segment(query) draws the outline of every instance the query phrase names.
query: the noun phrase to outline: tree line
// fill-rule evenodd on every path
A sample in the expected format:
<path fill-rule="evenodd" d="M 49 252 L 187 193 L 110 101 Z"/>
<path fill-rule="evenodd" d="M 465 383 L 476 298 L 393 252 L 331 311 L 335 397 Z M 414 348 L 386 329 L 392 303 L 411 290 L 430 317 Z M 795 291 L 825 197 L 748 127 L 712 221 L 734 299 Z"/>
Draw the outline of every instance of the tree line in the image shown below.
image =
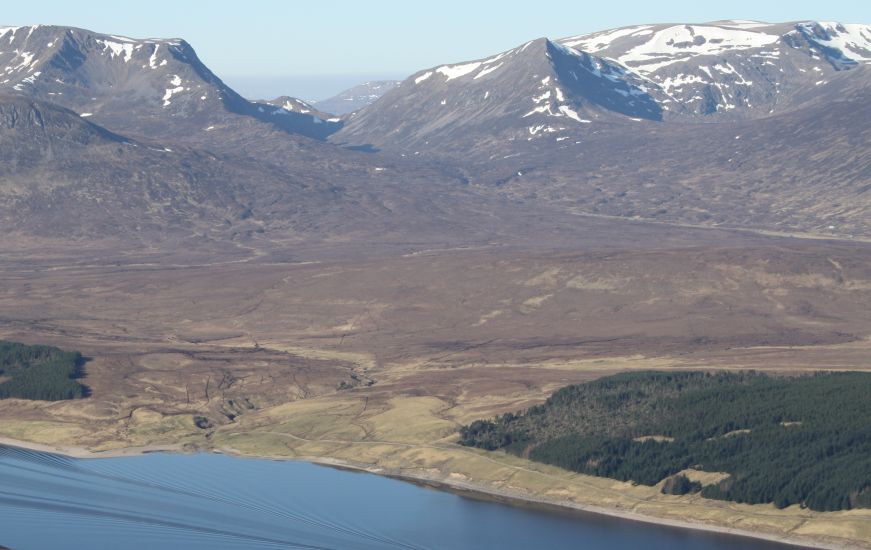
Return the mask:
<path fill-rule="evenodd" d="M 871 402 L 871 373 L 824 373 L 797 377 L 772 377 L 757 373 L 650 372 L 622 374 L 557 390 L 544 404 L 519 412 L 471 423 L 460 430 L 460 444 L 492 450 L 501 450 L 575 471 L 648 485 L 671 479 L 686 468 L 730 474 L 721 483 L 688 488 L 701 491 L 704 497 L 750 503 L 773 503 L 779 507 L 797 504 L 816 510 L 839 510 L 871 506 Z M 678 492 L 686 488 L 684 480 L 675 480 Z"/>

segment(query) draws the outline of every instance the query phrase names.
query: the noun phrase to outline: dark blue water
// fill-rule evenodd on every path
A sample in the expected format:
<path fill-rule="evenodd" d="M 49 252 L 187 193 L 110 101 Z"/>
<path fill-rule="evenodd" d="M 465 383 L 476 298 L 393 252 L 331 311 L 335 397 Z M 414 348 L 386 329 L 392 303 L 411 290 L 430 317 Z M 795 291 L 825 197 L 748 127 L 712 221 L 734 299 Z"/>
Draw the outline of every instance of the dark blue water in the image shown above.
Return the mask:
<path fill-rule="evenodd" d="M 461 549 L 666 549 L 670 550 L 783 549 L 788 547 L 745 539 L 649 525 L 590 514 L 562 514 L 520 508 L 468 498 L 378 476 L 337 470 L 305 463 L 246 459 L 211 454 L 189 455 L 154 454 L 129 458 L 80 460 L 0 446 L 0 544 L 16 550 L 69 549 L 110 550 L 303 548 L 308 549 L 383 549 L 406 548 Z"/>

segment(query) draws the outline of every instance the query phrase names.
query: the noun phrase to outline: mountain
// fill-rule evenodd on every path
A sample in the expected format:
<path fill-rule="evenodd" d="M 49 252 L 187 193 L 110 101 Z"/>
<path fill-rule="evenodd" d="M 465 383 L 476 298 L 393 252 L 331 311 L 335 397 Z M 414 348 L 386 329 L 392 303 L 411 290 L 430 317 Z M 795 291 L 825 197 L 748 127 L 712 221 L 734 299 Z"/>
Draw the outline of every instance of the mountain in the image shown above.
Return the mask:
<path fill-rule="evenodd" d="M 0 28 L 0 103 L 6 120 L 0 134 L 0 225 L 9 231 L 23 230 L 61 235 L 123 235 L 152 242 L 169 233 L 235 241 L 240 238 L 343 242 L 369 238 L 405 243 L 508 240 L 566 242 L 565 227 L 581 226 L 579 215 L 691 225 L 722 226 L 846 236 L 870 236 L 866 221 L 871 209 L 868 126 L 871 85 L 866 26 L 821 23 L 767 24 L 720 22 L 713 24 L 636 27 L 559 40 L 541 38 L 485 59 L 421 70 L 371 105 L 338 120 L 293 97 L 253 103 L 240 97 L 199 61 L 184 40 L 135 40 L 64 27 Z M 774 111 L 762 99 L 736 104 L 736 82 L 717 79 L 687 83 L 734 107 L 700 111 L 696 101 L 668 83 L 694 72 L 750 81 L 752 71 L 773 67 L 779 79 L 766 79 Z M 727 63 L 735 72 L 713 71 Z"/>
<path fill-rule="evenodd" d="M 548 39 L 541 38 L 489 58 L 455 65 L 444 65 L 416 73 L 392 90 L 371 106 L 351 116 L 345 127 L 333 137 L 337 142 L 384 147 L 397 146 L 406 151 L 422 152 L 431 149 L 430 142 L 457 150 L 467 149 L 470 141 L 482 142 L 488 147 L 497 148 L 513 141 L 525 141 L 560 132 L 571 126 L 587 124 L 596 119 L 617 120 L 628 118 L 662 119 L 661 99 L 647 81 L 616 63 L 569 48 Z"/>
<path fill-rule="evenodd" d="M 824 94 L 833 77 L 871 61 L 871 26 L 816 22 L 773 24 L 734 21 L 695 25 L 641 25 L 557 40 L 539 39 L 486 59 L 436 67 L 418 72 L 355 117 L 333 137 L 336 142 L 398 149 L 410 153 L 505 149 L 520 142 L 586 137 L 607 125 L 621 124 L 631 128 L 633 119 L 673 122 L 713 122 L 761 118 L 793 109 Z"/>
<path fill-rule="evenodd" d="M 523 151 L 516 149 L 512 158 L 476 158 L 466 166 L 469 179 L 518 200 L 557 205 L 570 212 L 624 218 L 641 218 L 670 223 L 751 228 L 844 237 L 871 236 L 867 223 L 871 216 L 871 128 L 866 122 L 871 116 L 871 67 L 865 66 L 833 76 L 826 94 L 800 108 L 763 118 L 708 124 L 637 122 L 633 126 L 605 125 L 594 134 L 560 142 L 553 140 L 530 143 Z"/>
<path fill-rule="evenodd" d="M 0 226 L 4 231 L 54 237 L 88 239 L 115 238 L 150 244 L 172 238 L 197 238 L 231 243 L 240 239 L 279 240 L 284 243 L 331 241 L 340 242 L 369 235 L 390 242 L 451 242 L 456 239 L 484 240 L 507 230 L 486 224 L 481 210 L 511 211 L 509 202 L 492 199 L 463 185 L 462 175 L 451 168 L 345 149 L 319 140 L 315 131 L 294 132 L 296 122 L 322 128 L 321 138 L 341 123 L 296 110 L 304 104 L 284 97 L 278 105 L 244 100 L 199 61 L 191 47 L 181 40 L 135 40 L 64 27 L 36 26 L 0 29 L 0 61 L 6 68 L 0 87 L 0 161 Z"/>
<path fill-rule="evenodd" d="M 50 26 L 0 28 L 0 67 L 5 67 L 0 85 L 0 91 L 25 93 L 30 97 L 55 103 L 92 119 L 101 125 L 124 134 L 200 144 L 219 144 L 223 133 L 253 133 L 274 129 L 290 134 L 322 139 L 339 127 L 338 122 L 247 101 L 226 85 L 200 61 L 192 47 L 182 39 L 137 39 L 101 34 L 77 28 Z"/>
<path fill-rule="evenodd" d="M 230 165 L 209 154 L 167 148 L 126 138 L 98 126 L 67 109 L 17 94 L 0 96 L 0 222 L 6 231 L 23 231 L 38 235 L 94 238 L 163 232 L 163 239 L 199 228 L 230 228 L 233 219 L 241 221 L 251 199 L 239 184 L 244 167 Z"/>
<path fill-rule="evenodd" d="M 300 99 L 289 96 L 282 96 L 269 100 L 256 102 L 259 104 L 267 104 L 271 106 L 280 108 L 290 112 L 311 116 L 331 122 L 338 122 L 338 118 L 335 118 L 333 114 L 329 111 L 323 111 L 309 103 Z"/>
<path fill-rule="evenodd" d="M 615 60 L 658 86 L 667 95 L 662 108 L 674 118 L 733 119 L 765 116 L 794 106 L 837 73 L 871 61 L 871 26 L 823 22 L 771 24 L 751 21 L 724 21 L 701 25 L 644 25 L 623 28 L 559 40 L 561 44 Z"/>
<path fill-rule="evenodd" d="M 341 115 L 348 114 L 361 109 L 373 103 L 386 93 L 400 84 L 401 81 L 389 80 L 367 82 L 353 87 L 340 93 L 333 97 L 319 101 L 314 104 L 317 108 L 325 112 Z"/>
<path fill-rule="evenodd" d="M 324 156 L 322 148 L 298 150 L 297 159 L 282 166 L 245 155 L 217 154 L 178 145 L 128 138 L 101 127 L 71 110 L 18 93 L 0 93 L 0 228 L 11 242 L 28 242 L 32 237 L 71 240 L 82 246 L 106 241 L 121 251 L 136 247 L 197 252 L 238 249 L 249 252 L 256 247 L 287 249 L 358 242 L 343 253 L 375 253 L 379 246 L 415 249 L 427 243 L 439 247 L 455 243 L 487 243 L 494 239 L 537 243 L 545 234 L 551 243 L 570 237 L 567 223 L 580 223 L 545 208 L 524 206 L 463 186 L 460 177 L 440 168 L 398 159 L 389 160 L 368 153 L 340 150 L 334 157 Z M 513 220 L 505 224 L 494 224 L 494 218 Z"/>
<path fill-rule="evenodd" d="M 351 116 L 344 128 L 329 138 L 344 145 L 367 145 L 412 158 L 428 158 L 460 167 L 470 182 L 516 200 L 558 207 L 577 214 L 659 220 L 667 223 L 717 225 L 847 236 L 869 234 L 866 221 L 871 212 L 867 102 L 871 99 L 871 27 L 817 22 L 770 24 L 732 21 L 698 25 L 656 25 L 632 27 L 558 40 L 539 39 L 489 58 L 419 71 L 371 106 Z"/>

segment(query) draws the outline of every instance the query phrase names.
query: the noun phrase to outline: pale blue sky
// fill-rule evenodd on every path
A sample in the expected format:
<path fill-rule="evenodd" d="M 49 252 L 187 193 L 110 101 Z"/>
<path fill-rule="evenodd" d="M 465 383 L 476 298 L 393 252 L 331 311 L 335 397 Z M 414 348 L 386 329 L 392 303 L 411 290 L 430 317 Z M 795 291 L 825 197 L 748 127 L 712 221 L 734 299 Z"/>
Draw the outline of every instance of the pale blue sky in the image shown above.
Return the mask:
<path fill-rule="evenodd" d="M 205 1 L 155 0 L 129 2 L 105 1 L 38 0 L 29 2 L 4 2 L 0 14 L 0 26 L 39 23 L 78 26 L 100 32 L 138 37 L 183 37 L 191 43 L 207 66 L 247 95 L 270 96 L 277 92 L 317 99 L 357 81 L 379 78 L 399 78 L 433 65 L 477 58 L 510 48 L 529 39 L 545 36 L 555 38 L 633 24 L 661 22 L 700 22 L 721 19 L 753 19 L 771 21 L 815 19 L 871 23 L 871 7 L 865 1 L 810 1 L 768 2 L 760 0 L 698 1 L 542 1 L 509 1 L 445 0 L 430 2 L 383 0 L 281 2 L 264 0 Z"/>

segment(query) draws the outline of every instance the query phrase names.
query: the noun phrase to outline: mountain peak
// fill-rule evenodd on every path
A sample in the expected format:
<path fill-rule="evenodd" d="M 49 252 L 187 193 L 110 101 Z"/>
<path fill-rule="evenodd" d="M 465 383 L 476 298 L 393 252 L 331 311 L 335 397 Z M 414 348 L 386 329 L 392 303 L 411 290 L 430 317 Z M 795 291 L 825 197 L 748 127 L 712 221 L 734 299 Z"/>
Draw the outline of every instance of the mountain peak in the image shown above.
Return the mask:
<path fill-rule="evenodd" d="M 544 54 L 550 41 L 546 38 L 538 38 L 515 48 L 490 57 L 464 63 L 443 65 L 425 71 L 421 71 L 409 78 L 417 85 L 428 80 L 434 76 L 436 80 L 440 79 L 444 82 L 460 79 L 469 80 L 478 80 L 496 71 L 512 58 L 518 57 L 528 51 L 534 58 L 538 54 Z"/>
<path fill-rule="evenodd" d="M 138 100 L 169 109 L 184 96 L 199 96 L 203 102 L 210 98 L 196 92 L 208 84 L 220 87 L 214 100 L 235 95 L 199 61 L 193 48 L 182 39 L 135 39 L 114 35 L 107 35 L 72 27 L 34 26 L 0 29 L 0 65 L 6 65 L 5 78 L 0 85 L 20 91 L 26 89 L 32 95 L 65 103 L 78 112 L 97 112 L 102 106 L 99 95 L 108 91 L 116 95 L 120 91 L 133 92 Z"/>
<path fill-rule="evenodd" d="M 871 61 L 871 27 L 864 25 L 845 24 L 834 22 L 769 23 L 739 20 L 731 20 L 699 24 L 668 24 L 631 26 L 561 39 L 560 43 L 578 49 L 618 60 L 629 68 L 648 75 L 675 64 L 702 57 L 728 55 L 741 52 L 750 53 L 760 50 L 777 52 L 790 36 L 801 35 L 810 41 L 812 48 L 821 49 L 853 61 Z"/>
<path fill-rule="evenodd" d="M 714 56 L 733 51 L 760 48 L 774 44 L 782 37 L 772 25 L 750 22 L 724 22 L 716 24 L 643 25 L 627 27 L 567 38 L 558 41 L 564 45 L 613 58 L 630 68 L 643 74 L 649 74 L 697 56 Z"/>
<path fill-rule="evenodd" d="M 194 141 L 198 143 L 221 144 L 217 136 L 225 130 L 237 133 L 240 125 L 250 127 L 263 123 L 286 132 L 322 139 L 340 127 L 338 122 L 286 110 L 268 108 L 246 100 L 228 86 L 200 61 L 193 47 L 182 39 L 139 39 L 103 34 L 71 27 L 34 26 L 0 28 L 0 66 L 6 69 L 0 76 L 0 90 L 23 92 L 34 98 L 55 103 L 89 117 L 101 125 L 128 135 L 140 135 L 163 139 Z"/>
<path fill-rule="evenodd" d="M 666 98 L 662 103 L 669 116 L 737 119 L 764 116 L 790 108 L 797 97 L 803 97 L 805 91 L 826 84 L 837 72 L 871 60 L 871 28 L 863 25 L 811 22 L 772 23 L 732 20 L 698 24 L 667 24 L 631 26 L 561 39 L 559 43 L 613 60 L 659 87 Z"/>
<path fill-rule="evenodd" d="M 388 93 L 374 105 L 357 113 L 335 139 L 377 146 L 395 140 L 408 148 L 425 148 L 429 140 L 455 134 L 458 139 L 447 139 L 458 144 L 466 137 L 477 135 L 486 140 L 529 141 L 557 135 L 564 139 L 596 120 L 622 122 L 632 119 L 661 120 L 663 111 L 653 96 L 657 91 L 653 86 L 618 63 L 573 49 L 561 43 L 542 37 L 489 57 L 464 63 L 440 65 L 414 74 Z"/>
<path fill-rule="evenodd" d="M 825 97 L 828 84 L 840 79 L 838 74 L 871 61 L 871 27 L 827 22 L 767 23 L 742 19 L 707 23 L 638 25 L 555 40 L 541 37 L 489 57 L 466 62 L 440 65 L 415 73 L 373 105 L 355 114 L 334 139 L 355 145 L 392 146 L 416 153 L 435 147 L 463 150 L 470 143 L 500 143 L 525 141 L 558 142 L 570 139 L 578 143 L 585 135 L 603 130 L 598 124 L 631 124 L 642 120 L 680 122 L 734 121 L 760 118 L 797 108 L 810 99 Z"/>

